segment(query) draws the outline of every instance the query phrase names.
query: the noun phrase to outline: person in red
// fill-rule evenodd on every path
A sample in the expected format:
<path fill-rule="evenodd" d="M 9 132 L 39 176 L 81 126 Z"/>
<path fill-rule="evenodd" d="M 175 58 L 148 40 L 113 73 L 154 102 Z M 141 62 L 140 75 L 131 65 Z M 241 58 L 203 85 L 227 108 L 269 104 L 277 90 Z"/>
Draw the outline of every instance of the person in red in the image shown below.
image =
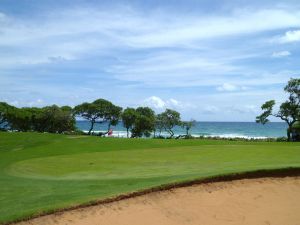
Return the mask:
<path fill-rule="evenodd" d="M 113 132 L 113 130 L 111 129 L 109 129 L 108 134 L 108 136 L 112 136 Z"/>

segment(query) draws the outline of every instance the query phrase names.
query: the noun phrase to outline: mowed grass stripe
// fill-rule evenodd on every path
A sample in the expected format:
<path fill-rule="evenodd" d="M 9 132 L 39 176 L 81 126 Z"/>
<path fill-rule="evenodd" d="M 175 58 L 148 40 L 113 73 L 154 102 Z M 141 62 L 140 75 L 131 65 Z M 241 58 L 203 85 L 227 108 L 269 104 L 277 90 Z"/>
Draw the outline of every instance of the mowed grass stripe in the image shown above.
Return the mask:
<path fill-rule="evenodd" d="M 26 217 L 38 213 L 117 195 L 169 183 L 203 178 L 214 175 L 256 170 L 292 167 L 300 167 L 300 143 L 282 143 L 199 140 L 171 140 L 137 139 L 116 139 L 80 136 L 72 136 L 32 133 L 1 133 L 0 135 L 0 222 L 6 222 Z"/>

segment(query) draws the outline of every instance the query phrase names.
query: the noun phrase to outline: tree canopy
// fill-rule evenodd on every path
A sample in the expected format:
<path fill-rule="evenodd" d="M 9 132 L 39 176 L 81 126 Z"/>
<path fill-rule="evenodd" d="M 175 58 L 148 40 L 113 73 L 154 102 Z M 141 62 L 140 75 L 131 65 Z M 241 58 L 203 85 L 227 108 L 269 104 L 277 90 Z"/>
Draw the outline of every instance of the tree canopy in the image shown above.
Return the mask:
<path fill-rule="evenodd" d="M 40 108 L 36 107 L 24 107 L 20 108 L 12 106 L 4 102 L 0 102 L 0 128 L 4 130 L 25 131 L 31 131 L 57 133 L 71 132 L 76 130 L 76 118 L 82 118 L 90 122 L 88 133 L 90 136 L 96 123 L 103 123 L 107 124 L 107 132 L 98 134 L 101 136 L 107 134 L 112 126 L 117 125 L 120 119 L 127 131 L 127 137 L 129 137 L 129 133 L 131 133 L 131 137 L 140 137 L 144 136 L 148 137 L 154 132 L 155 137 L 155 130 L 159 130 L 160 134 L 163 129 L 170 134 L 171 139 L 174 135 L 173 127 L 181 125 L 187 129 L 187 134 L 192 124 L 188 123 L 181 124 L 180 113 L 174 110 L 168 109 L 157 115 L 150 107 L 126 108 L 123 112 L 121 107 L 115 105 L 109 101 L 101 98 L 91 102 L 85 102 L 74 107 L 53 105 Z"/>
<path fill-rule="evenodd" d="M 18 107 L 11 106 L 6 103 L 0 103 L 0 116 L 1 124 L 4 124 L 4 128 L 12 130 L 23 131 L 36 131 L 41 132 L 62 133 L 68 131 L 75 131 L 75 119 L 73 115 L 71 107 L 65 106 L 61 107 L 55 106 L 57 105 L 47 106 L 42 108 L 30 107 L 16 108 Z"/>
<path fill-rule="evenodd" d="M 147 107 L 138 107 L 136 110 L 136 115 L 132 130 L 132 137 L 140 137 L 144 136 L 149 137 L 154 130 L 155 128 L 155 114 L 153 110 L 151 108 Z"/>
<path fill-rule="evenodd" d="M 177 126 L 181 125 L 181 122 L 180 113 L 174 110 L 168 109 L 165 110 L 165 111 L 157 116 L 158 120 L 158 121 L 163 128 L 169 133 L 171 138 L 174 136 L 173 128 L 177 125 Z"/>
<path fill-rule="evenodd" d="M 191 119 L 190 121 L 186 121 L 182 122 L 181 126 L 182 124 L 182 126 L 186 131 L 186 136 L 189 136 L 190 135 L 189 132 L 192 127 L 195 126 L 196 122 L 196 120 Z"/>
<path fill-rule="evenodd" d="M 132 131 L 137 115 L 137 113 L 135 109 L 133 108 L 126 108 L 123 112 L 121 116 L 124 128 L 125 127 L 127 131 L 127 137 L 129 137 L 129 129 L 132 133 Z"/>
<path fill-rule="evenodd" d="M 4 129 L 4 128 L 8 126 L 8 111 L 12 109 L 10 108 L 16 108 L 4 102 L 0 102 L 0 128 Z"/>
<path fill-rule="evenodd" d="M 300 120 L 300 79 L 295 79 L 291 78 L 288 82 L 288 84 L 284 87 L 284 91 L 288 94 L 288 100 L 287 100 L 281 104 L 278 111 L 274 112 L 273 108 L 276 103 L 275 100 L 270 100 L 264 103 L 261 107 L 262 111 L 263 110 L 262 114 L 256 117 L 256 122 L 259 123 L 265 124 L 265 123 L 269 122 L 269 116 L 273 116 L 279 118 L 287 123 L 288 126 L 287 135 L 289 141 L 291 138 L 291 134 L 290 136 L 292 130 L 293 124 Z"/>
<path fill-rule="evenodd" d="M 110 129 L 111 125 L 116 125 L 121 116 L 122 108 L 118 106 L 115 105 L 109 101 L 104 99 L 98 99 L 90 103 L 86 102 L 79 105 L 75 106 L 74 110 L 74 114 L 83 118 L 89 121 L 90 121 L 91 125 L 88 134 L 92 134 L 91 133 L 94 127 L 95 123 L 99 123 L 108 122 L 108 130 Z"/>

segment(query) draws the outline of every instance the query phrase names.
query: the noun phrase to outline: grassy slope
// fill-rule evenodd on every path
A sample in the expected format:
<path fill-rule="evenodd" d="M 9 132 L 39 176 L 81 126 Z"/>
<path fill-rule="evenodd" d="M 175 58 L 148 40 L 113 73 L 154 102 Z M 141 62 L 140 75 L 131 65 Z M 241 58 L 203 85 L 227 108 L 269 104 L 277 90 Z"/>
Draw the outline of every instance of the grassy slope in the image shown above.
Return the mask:
<path fill-rule="evenodd" d="M 136 190 L 173 182 L 189 180 L 214 175 L 260 169 L 294 167 L 300 167 L 300 143 L 277 143 L 195 140 L 114 139 L 91 137 L 74 137 L 61 135 L 28 133 L 0 133 L 0 223 L 22 218 L 40 212 L 72 205 Z"/>

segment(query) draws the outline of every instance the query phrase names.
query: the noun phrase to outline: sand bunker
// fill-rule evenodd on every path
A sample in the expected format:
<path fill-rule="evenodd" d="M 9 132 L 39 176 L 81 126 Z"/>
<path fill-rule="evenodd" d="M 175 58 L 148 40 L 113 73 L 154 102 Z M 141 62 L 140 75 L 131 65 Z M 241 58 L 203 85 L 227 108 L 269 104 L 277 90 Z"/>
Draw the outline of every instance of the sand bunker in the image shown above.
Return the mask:
<path fill-rule="evenodd" d="M 271 225 L 300 225 L 300 177 L 289 177 L 285 178 L 270 178 L 248 179 L 238 180 L 230 182 L 219 182 L 207 184 L 196 185 L 148 194 L 141 196 L 116 202 L 74 210 L 52 215 L 45 216 L 25 222 L 18 223 L 24 225 L 105 225 L 188 225 L 235 225 L 248 224 L 254 225 L 258 224 Z"/>

